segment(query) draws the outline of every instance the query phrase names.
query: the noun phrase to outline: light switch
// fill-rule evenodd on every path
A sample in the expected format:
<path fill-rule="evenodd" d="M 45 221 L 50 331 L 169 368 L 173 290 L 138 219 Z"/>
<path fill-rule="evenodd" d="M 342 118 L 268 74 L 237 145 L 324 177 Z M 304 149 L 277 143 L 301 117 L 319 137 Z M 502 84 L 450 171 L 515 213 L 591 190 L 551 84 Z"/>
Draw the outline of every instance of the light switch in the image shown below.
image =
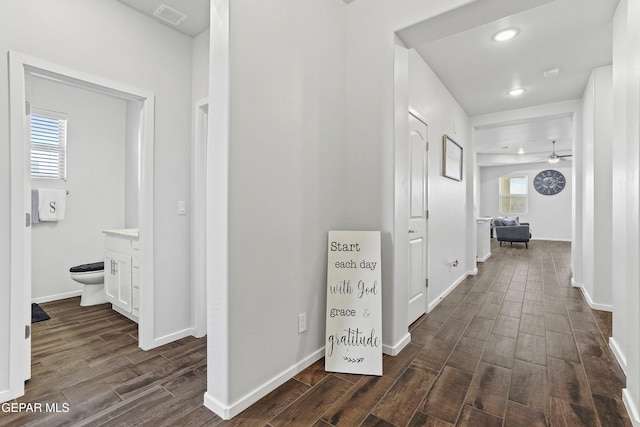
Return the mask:
<path fill-rule="evenodd" d="M 178 201 L 178 215 L 186 215 L 186 209 L 187 211 L 186 205 L 186 201 Z"/>

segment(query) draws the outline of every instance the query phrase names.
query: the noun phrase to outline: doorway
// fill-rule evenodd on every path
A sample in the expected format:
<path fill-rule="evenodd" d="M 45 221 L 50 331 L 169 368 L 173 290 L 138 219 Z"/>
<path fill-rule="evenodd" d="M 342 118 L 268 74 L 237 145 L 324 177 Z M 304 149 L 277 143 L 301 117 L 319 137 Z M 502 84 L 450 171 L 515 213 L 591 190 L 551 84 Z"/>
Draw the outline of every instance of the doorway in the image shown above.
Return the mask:
<path fill-rule="evenodd" d="M 127 101 L 136 101 L 140 107 L 137 133 L 139 137 L 138 180 L 138 219 L 140 258 L 140 277 L 141 285 L 139 327 L 139 346 L 144 349 L 149 348 L 153 338 L 153 183 L 154 97 L 153 93 L 137 89 L 39 59 L 10 51 L 9 56 L 10 109 L 11 187 L 11 243 L 11 311 L 9 320 L 11 330 L 9 355 L 10 371 L 10 396 L 17 397 L 24 394 L 24 380 L 30 378 L 31 360 L 31 342 L 30 338 L 31 318 L 31 193 L 29 116 L 27 80 L 32 76 L 49 79 L 68 85 L 109 95 Z"/>

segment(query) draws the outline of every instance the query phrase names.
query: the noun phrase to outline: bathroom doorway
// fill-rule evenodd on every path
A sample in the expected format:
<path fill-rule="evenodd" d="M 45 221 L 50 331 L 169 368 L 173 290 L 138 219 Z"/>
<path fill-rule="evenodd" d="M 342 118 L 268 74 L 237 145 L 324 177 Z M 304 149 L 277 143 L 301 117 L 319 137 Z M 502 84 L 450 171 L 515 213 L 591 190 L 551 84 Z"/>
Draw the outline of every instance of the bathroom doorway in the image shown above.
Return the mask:
<path fill-rule="evenodd" d="M 28 82 L 31 78 L 46 79 L 68 86 L 98 93 L 123 100 L 136 109 L 137 122 L 135 132 L 138 136 L 137 180 L 138 192 L 136 211 L 139 234 L 141 283 L 146 285 L 140 296 L 140 315 L 138 320 L 139 346 L 144 349 L 149 348 L 152 340 L 153 300 L 153 234 L 154 100 L 154 94 L 32 57 L 10 51 L 9 58 L 10 82 L 11 210 L 11 307 L 10 322 L 11 326 L 10 349 L 11 376 L 10 381 L 11 394 L 18 396 L 24 394 L 24 380 L 30 378 L 31 360 L 31 343 L 30 338 L 32 293 L 31 288 L 32 247 L 31 236 L 31 194 L 29 112 L 30 86 Z"/>

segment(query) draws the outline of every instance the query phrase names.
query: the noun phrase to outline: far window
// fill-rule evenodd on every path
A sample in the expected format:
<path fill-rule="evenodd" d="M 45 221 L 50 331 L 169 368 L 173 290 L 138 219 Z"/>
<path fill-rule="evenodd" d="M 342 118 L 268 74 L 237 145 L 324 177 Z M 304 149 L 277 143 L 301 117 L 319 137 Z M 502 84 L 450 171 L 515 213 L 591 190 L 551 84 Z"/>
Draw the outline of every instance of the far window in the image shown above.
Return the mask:
<path fill-rule="evenodd" d="M 503 176 L 499 178 L 499 207 L 500 213 L 507 214 L 526 214 L 528 210 L 528 185 L 527 176 Z"/>
<path fill-rule="evenodd" d="M 66 180 L 66 138 L 67 118 L 61 114 L 38 109 L 32 109 L 30 118 L 31 160 L 31 177 L 38 179 Z"/>

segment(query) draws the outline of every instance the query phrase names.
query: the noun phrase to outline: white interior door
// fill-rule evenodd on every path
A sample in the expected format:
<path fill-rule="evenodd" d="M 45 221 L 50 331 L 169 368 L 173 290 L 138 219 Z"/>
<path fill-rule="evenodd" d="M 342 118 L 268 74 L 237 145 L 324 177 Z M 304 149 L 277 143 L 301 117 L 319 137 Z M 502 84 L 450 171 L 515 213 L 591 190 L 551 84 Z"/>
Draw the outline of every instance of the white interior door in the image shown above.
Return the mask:
<path fill-rule="evenodd" d="M 427 311 L 427 218 L 426 214 L 427 204 L 427 188 L 426 184 L 427 172 L 427 125 L 412 114 L 409 114 L 409 136 L 408 141 L 409 147 L 409 222 L 408 238 L 409 254 L 409 312 L 408 324 L 412 323 Z"/>

